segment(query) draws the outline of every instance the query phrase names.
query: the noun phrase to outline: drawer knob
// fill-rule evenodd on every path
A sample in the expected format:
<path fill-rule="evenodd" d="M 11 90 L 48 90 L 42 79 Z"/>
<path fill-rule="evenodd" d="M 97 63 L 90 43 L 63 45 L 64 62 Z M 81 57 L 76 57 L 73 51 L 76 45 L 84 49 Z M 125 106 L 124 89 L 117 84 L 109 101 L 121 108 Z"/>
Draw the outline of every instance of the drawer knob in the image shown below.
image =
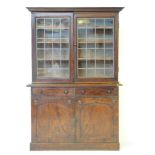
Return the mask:
<path fill-rule="evenodd" d="M 70 92 L 68 90 L 64 90 L 64 94 L 68 94 Z"/>
<path fill-rule="evenodd" d="M 81 106 L 82 102 L 79 100 L 78 101 L 78 102 Z"/>
<path fill-rule="evenodd" d="M 81 94 L 84 95 L 85 94 L 85 90 L 81 90 Z"/>
<path fill-rule="evenodd" d="M 36 106 L 38 102 L 35 98 L 33 101 L 34 106 L 35 104 Z"/>
<path fill-rule="evenodd" d="M 68 100 L 68 104 L 70 105 L 71 104 L 71 100 Z"/>
<path fill-rule="evenodd" d="M 111 94 L 113 92 L 111 90 L 107 90 L 107 94 Z"/>

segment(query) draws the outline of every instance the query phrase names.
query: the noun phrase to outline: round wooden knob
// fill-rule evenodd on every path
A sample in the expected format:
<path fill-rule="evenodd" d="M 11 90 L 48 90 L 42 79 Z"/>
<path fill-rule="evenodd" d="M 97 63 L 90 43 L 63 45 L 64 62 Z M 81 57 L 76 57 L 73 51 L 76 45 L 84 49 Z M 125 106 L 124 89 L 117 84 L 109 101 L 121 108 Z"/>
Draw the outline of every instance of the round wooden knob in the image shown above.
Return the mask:
<path fill-rule="evenodd" d="M 78 101 L 78 102 L 81 106 L 82 102 L 79 100 Z"/>
<path fill-rule="evenodd" d="M 68 104 L 71 104 L 71 100 L 68 100 Z"/>
<path fill-rule="evenodd" d="M 85 94 L 85 90 L 81 90 L 81 94 L 84 95 Z"/>
<path fill-rule="evenodd" d="M 36 105 L 37 105 L 38 101 L 35 99 L 34 101 L 33 99 L 33 104 Z"/>
<path fill-rule="evenodd" d="M 111 90 L 107 90 L 107 93 L 110 94 L 111 94 L 112 91 Z"/>
<path fill-rule="evenodd" d="M 68 94 L 70 92 L 68 90 L 64 90 L 64 94 Z"/>

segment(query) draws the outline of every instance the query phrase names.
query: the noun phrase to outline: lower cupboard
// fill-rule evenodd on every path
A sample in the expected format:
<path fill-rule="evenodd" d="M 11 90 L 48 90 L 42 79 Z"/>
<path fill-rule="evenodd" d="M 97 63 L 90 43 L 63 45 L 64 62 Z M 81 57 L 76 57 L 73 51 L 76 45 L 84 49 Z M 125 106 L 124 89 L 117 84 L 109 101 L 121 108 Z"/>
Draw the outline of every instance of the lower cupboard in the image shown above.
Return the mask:
<path fill-rule="evenodd" d="M 85 89 L 83 88 L 80 90 L 76 88 L 32 88 L 32 133 L 31 150 L 43 150 L 62 149 L 66 150 L 75 149 L 119 149 L 118 136 L 118 91 L 117 87 L 110 87 L 106 88 L 89 88 Z"/>

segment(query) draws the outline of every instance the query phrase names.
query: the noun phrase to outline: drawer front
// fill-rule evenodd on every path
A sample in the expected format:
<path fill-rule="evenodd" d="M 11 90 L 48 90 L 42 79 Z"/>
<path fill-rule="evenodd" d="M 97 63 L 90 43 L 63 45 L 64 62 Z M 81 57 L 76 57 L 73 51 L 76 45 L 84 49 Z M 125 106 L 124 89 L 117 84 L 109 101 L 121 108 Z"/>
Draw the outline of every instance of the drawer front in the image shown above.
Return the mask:
<path fill-rule="evenodd" d="M 85 96 L 83 95 L 90 96 L 88 95 L 93 96 L 117 96 L 118 94 L 118 87 L 98 87 L 94 88 L 89 87 L 85 88 L 76 88 L 75 94 L 78 95 Z"/>
<path fill-rule="evenodd" d="M 39 94 L 41 95 L 52 96 L 50 95 L 55 96 L 74 96 L 75 92 L 74 94 L 74 88 L 33 88 L 32 90 L 32 94 L 35 95 Z"/>

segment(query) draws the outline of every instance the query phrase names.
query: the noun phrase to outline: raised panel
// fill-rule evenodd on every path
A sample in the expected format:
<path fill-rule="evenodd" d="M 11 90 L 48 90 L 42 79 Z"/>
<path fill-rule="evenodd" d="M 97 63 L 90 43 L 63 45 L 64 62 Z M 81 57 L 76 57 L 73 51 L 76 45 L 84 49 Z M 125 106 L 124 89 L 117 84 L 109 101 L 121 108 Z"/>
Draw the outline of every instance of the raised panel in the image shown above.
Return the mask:
<path fill-rule="evenodd" d="M 75 135 L 74 118 L 74 103 L 73 105 L 71 99 L 67 98 L 68 97 L 63 97 L 59 99 L 57 98 L 54 99 L 49 97 L 41 97 L 39 101 L 35 106 L 34 108 L 36 109 L 36 115 L 32 118 L 36 120 L 36 132 L 34 140 L 36 142 L 73 142 L 74 140 Z"/>
<path fill-rule="evenodd" d="M 117 98 L 113 99 L 114 98 L 103 98 L 83 97 L 77 99 L 77 104 L 76 102 L 77 109 L 76 113 L 77 121 L 77 134 L 76 132 L 78 142 L 116 142 L 118 137 L 117 136 L 117 127 L 116 123 L 118 118 L 117 117 Z"/>

